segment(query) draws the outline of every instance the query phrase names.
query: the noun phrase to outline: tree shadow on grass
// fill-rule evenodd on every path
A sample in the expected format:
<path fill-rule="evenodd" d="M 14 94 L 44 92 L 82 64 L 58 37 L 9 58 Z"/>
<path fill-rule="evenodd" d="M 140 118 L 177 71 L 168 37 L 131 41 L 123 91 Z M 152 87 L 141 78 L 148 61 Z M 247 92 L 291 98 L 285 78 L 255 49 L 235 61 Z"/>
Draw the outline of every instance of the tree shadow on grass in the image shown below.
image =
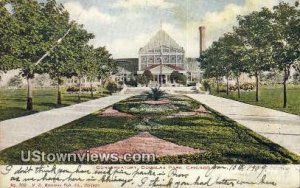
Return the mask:
<path fill-rule="evenodd" d="M 51 109 L 64 107 L 69 106 L 69 104 L 65 104 L 65 103 L 58 105 L 60 104 L 53 103 L 47 102 L 49 103 L 45 102 L 43 102 L 35 104 L 41 106 L 48 108 L 52 108 Z"/>
<path fill-rule="evenodd" d="M 11 119 L 24 116 L 33 114 L 38 112 L 37 110 L 29 111 L 28 112 L 24 106 L 24 108 L 20 107 L 6 107 L 8 108 L 0 109 L 0 121 Z"/>

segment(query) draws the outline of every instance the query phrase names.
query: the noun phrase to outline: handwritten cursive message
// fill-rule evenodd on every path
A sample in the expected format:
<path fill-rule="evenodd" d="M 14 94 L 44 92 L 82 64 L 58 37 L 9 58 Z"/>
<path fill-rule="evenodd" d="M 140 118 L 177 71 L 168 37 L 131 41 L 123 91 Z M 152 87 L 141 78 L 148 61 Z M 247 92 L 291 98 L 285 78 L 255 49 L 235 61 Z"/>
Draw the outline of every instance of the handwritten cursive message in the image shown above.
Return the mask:
<path fill-rule="evenodd" d="M 260 187 L 299 187 L 300 183 L 299 174 L 299 166 L 295 165 L 14 165 L 1 166 L 0 187 L 42 187 L 52 188 L 59 187 L 104 187 L 108 186 L 121 187 L 212 187 L 247 187 L 251 186 Z"/>

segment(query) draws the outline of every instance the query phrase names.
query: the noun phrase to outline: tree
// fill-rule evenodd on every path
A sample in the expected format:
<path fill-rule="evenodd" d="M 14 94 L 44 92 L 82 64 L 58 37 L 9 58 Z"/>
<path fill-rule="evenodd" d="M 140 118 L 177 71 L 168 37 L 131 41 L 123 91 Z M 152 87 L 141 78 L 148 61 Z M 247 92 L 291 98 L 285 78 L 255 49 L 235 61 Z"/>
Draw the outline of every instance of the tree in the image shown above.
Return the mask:
<path fill-rule="evenodd" d="M 239 35 L 244 45 L 244 62 L 246 67 L 245 71 L 251 75 L 254 75 L 256 79 L 256 101 L 260 100 L 259 99 L 259 73 L 262 71 L 268 71 L 272 66 L 272 50 L 270 42 L 270 33 L 272 32 L 272 28 L 271 24 L 270 19 L 271 12 L 266 8 L 264 8 L 260 11 L 255 11 L 248 15 L 244 16 L 238 16 L 238 21 L 239 25 L 235 28 L 235 32 Z"/>
<path fill-rule="evenodd" d="M 93 85 L 93 83 L 97 77 L 99 69 L 100 68 L 98 64 L 97 65 L 96 56 L 96 52 L 93 47 L 94 46 L 86 46 L 85 52 L 86 60 L 86 75 L 87 79 L 90 83 L 90 87 L 91 97 L 94 97 L 93 90 L 94 90 Z"/>
<path fill-rule="evenodd" d="M 229 77 L 231 76 L 232 72 L 232 60 L 233 62 L 231 48 L 230 44 L 231 40 L 228 34 L 223 37 L 219 38 L 218 43 L 217 41 L 218 53 L 218 61 L 219 59 L 218 65 L 219 63 L 222 67 L 222 71 L 223 69 L 226 79 L 226 94 L 229 95 Z"/>
<path fill-rule="evenodd" d="M 142 75 L 144 78 L 145 82 L 144 85 L 145 83 L 147 88 L 148 86 L 148 85 L 153 78 L 153 76 L 150 70 L 145 70 Z"/>
<path fill-rule="evenodd" d="M 62 85 L 64 77 L 71 78 L 74 74 L 73 70 L 72 72 L 72 67 L 74 64 L 73 46 L 76 44 L 72 38 L 72 35 L 68 35 L 61 43 L 51 50 L 48 56 L 46 57 L 37 71 L 39 73 L 48 73 L 51 79 L 56 82 L 57 90 L 57 104 L 60 105 L 62 104 L 62 95 L 60 87 Z M 51 40 L 57 39 L 64 35 L 67 30 L 71 28 L 71 32 L 75 32 L 73 31 L 77 29 L 72 25 L 75 23 L 69 23 L 69 14 L 65 11 L 61 5 L 56 4 L 55 0 L 50 0 L 45 6 L 44 11 L 46 14 L 47 19 L 51 20 L 53 19 L 57 22 L 49 23 L 47 31 L 53 39 Z"/>
<path fill-rule="evenodd" d="M 170 76 L 171 81 L 174 82 L 174 81 L 180 84 L 181 84 L 185 85 L 187 81 L 187 77 L 186 76 L 182 74 L 177 71 L 173 71 Z"/>
<path fill-rule="evenodd" d="M 65 46 L 63 42 L 62 45 L 57 48 L 51 52 L 49 56 L 46 58 L 44 63 L 42 64 L 44 72 L 48 73 L 51 79 L 56 82 L 57 90 L 57 104 L 60 105 L 62 104 L 62 96 L 60 88 L 63 82 L 63 78 L 70 78 L 73 76 L 72 67 L 74 64 L 74 60 L 71 54 L 72 54 Z"/>
<path fill-rule="evenodd" d="M 13 18 L 12 16 L 13 22 L 16 26 L 12 33 L 13 36 L 17 36 L 17 42 L 15 46 L 17 53 L 14 54 L 14 56 L 20 64 L 21 71 L 21 75 L 27 80 L 27 110 L 33 110 L 32 82 L 32 78 L 34 78 L 34 75 L 40 71 L 40 67 L 37 63 L 53 46 L 62 35 L 63 31 L 57 28 L 62 25 L 58 23 L 64 20 L 64 18 L 67 13 L 63 10 L 63 6 L 56 4 L 55 0 L 48 0 L 43 3 L 39 3 L 38 1 L 26 1 L 10 0 L 10 5 L 12 6 Z"/>
<path fill-rule="evenodd" d="M 108 83 L 107 81 L 106 88 L 111 94 L 116 92 L 117 90 L 118 92 L 118 87 L 116 83 L 112 81 L 109 81 Z"/>
<path fill-rule="evenodd" d="M 14 21 L 18 26 L 18 28 L 14 30 L 14 35 L 19 36 L 17 45 L 18 53 L 17 59 L 21 62 L 21 74 L 27 81 L 27 105 L 26 110 L 33 110 L 32 91 L 32 79 L 34 76 L 36 69 L 35 63 L 42 57 L 49 47 L 51 43 L 47 31 L 47 27 L 48 21 L 43 11 L 42 4 L 40 4 L 36 1 L 11 1 L 14 9 Z"/>
<path fill-rule="evenodd" d="M 231 73 L 237 80 L 237 86 L 238 96 L 240 99 L 240 83 L 239 78 L 242 72 L 245 72 L 245 65 L 243 62 L 244 58 L 242 57 L 244 56 L 243 52 L 245 51 L 244 46 L 240 37 L 235 33 L 228 33 L 224 35 L 224 42 L 225 48 L 224 46 L 225 57 L 226 61 L 231 63 L 227 63 L 226 69 L 231 72 Z M 227 76 L 227 96 L 228 94 L 228 78 Z"/>
<path fill-rule="evenodd" d="M 74 75 L 78 78 L 79 84 L 78 101 L 80 102 L 81 101 L 82 83 L 82 78 L 87 75 L 87 69 L 88 65 L 90 62 L 90 49 L 87 44 L 88 43 L 90 39 L 94 38 L 94 36 L 92 33 L 88 33 L 83 27 L 83 25 L 78 25 L 76 24 L 74 28 L 74 32 L 70 33 L 71 36 L 72 34 L 72 41 L 74 45 L 72 50 L 74 55 L 74 60 L 75 60 L 73 68 Z"/>
<path fill-rule="evenodd" d="M 102 83 L 108 79 L 111 73 L 116 67 L 115 63 L 113 61 L 112 56 L 106 48 L 107 47 L 99 47 L 95 49 L 95 55 L 97 67 L 97 78 L 102 81 L 100 82 Z"/>
<path fill-rule="evenodd" d="M 300 9 L 294 6 L 291 6 L 287 3 L 281 3 L 277 6 L 274 6 L 274 11 L 271 16 L 273 29 L 271 33 L 272 38 L 273 52 L 273 61 L 275 62 L 277 69 L 284 72 L 283 81 L 283 107 L 286 108 L 287 106 L 287 82 L 290 74 L 290 70 L 293 64 L 299 59 L 300 53 L 300 43 L 299 45 L 300 37 L 299 33 L 300 29 Z"/>
<path fill-rule="evenodd" d="M 7 1 L 1 1 L 0 4 L 0 47 L 1 45 L 0 52 L 0 73 L 5 73 L 9 70 L 19 68 L 20 64 L 20 63 L 16 57 L 16 55 L 18 52 L 17 46 L 18 42 L 18 37 L 15 31 L 17 30 L 18 26 L 16 20 L 14 19 L 13 12 L 10 12 L 7 7 L 11 5 L 12 4 L 5 2 Z M 0 74 L 0 78 L 1 80 L 1 76 Z"/>
<path fill-rule="evenodd" d="M 146 76 L 142 74 L 143 75 L 138 75 L 137 78 L 137 82 L 142 85 L 147 85 L 149 81 Z"/>
<path fill-rule="evenodd" d="M 224 74 L 223 68 L 221 63 L 220 62 L 220 55 L 219 57 L 220 49 L 218 43 L 219 42 L 214 41 L 210 48 L 208 48 L 198 60 L 200 63 L 200 67 L 205 70 L 204 71 L 203 77 L 208 79 L 213 78 L 215 78 L 217 87 L 217 93 L 219 93 L 219 86 L 220 78 L 225 75 Z"/>

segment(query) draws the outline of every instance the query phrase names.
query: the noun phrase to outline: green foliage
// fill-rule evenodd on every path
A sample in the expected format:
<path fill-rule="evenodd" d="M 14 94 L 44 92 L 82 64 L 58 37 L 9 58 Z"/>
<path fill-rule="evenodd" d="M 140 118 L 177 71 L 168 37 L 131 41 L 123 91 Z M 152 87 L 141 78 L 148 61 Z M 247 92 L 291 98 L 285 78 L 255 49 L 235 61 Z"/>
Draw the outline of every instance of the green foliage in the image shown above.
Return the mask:
<path fill-rule="evenodd" d="M 149 84 L 149 83 L 153 78 L 153 76 L 150 70 L 145 70 L 143 73 L 143 75 L 146 79 L 147 84 Z"/>
<path fill-rule="evenodd" d="M 137 83 L 141 84 L 142 85 L 146 85 L 150 82 L 149 81 L 145 75 L 138 75 L 137 78 Z"/>
<path fill-rule="evenodd" d="M 189 86 L 196 86 L 198 84 L 195 82 L 190 82 L 186 85 Z"/>
<path fill-rule="evenodd" d="M 210 91 L 211 89 L 211 88 L 210 84 L 208 80 L 204 80 L 202 83 L 203 87 L 205 91 Z"/>
<path fill-rule="evenodd" d="M 261 83 L 268 85 L 273 84 L 273 85 L 276 84 L 281 84 L 283 79 L 283 76 L 282 71 L 274 70 L 273 70 L 269 72 L 264 74 L 265 73 L 261 74 L 260 75 L 260 79 Z"/>
<path fill-rule="evenodd" d="M 16 75 L 10 79 L 8 83 L 8 86 L 13 87 L 17 87 L 18 88 L 22 87 L 23 83 L 23 80 L 21 76 L 17 75 Z"/>
<path fill-rule="evenodd" d="M 14 31 L 18 29 L 18 25 L 12 14 L 6 9 L 5 4 L 7 3 L 1 1 L 0 4 L 0 47 L 1 45 L 0 52 L 0 72 L 5 72 L 9 70 L 18 68 L 21 66 L 20 62 L 16 57 L 16 56 L 18 52 L 18 40 L 19 36 Z"/>
<path fill-rule="evenodd" d="M 227 78 L 230 76 L 239 77 L 243 72 L 256 77 L 256 101 L 259 101 L 259 75 L 265 71 L 272 71 L 277 70 L 284 71 L 283 84 L 286 85 L 290 72 L 291 67 L 298 67 L 300 48 L 299 44 L 300 16 L 299 6 L 295 6 L 281 2 L 271 10 L 267 8 L 263 8 L 258 11 L 254 11 L 247 15 L 242 16 L 238 16 L 238 26 L 234 27 L 234 33 L 226 33 L 211 45 L 198 60 L 201 66 L 204 70 L 204 78 L 215 78 L 217 82 L 220 77 L 226 76 Z M 286 108 L 286 89 L 284 89 L 284 105 Z"/>
<path fill-rule="evenodd" d="M 118 89 L 118 85 L 114 82 L 113 81 L 109 81 L 108 83 L 107 81 L 105 88 L 106 86 L 106 88 L 111 94 L 116 92 L 120 89 Z"/>
<path fill-rule="evenodd" d="M 66 91 L 71 93 L 78 92 L 79 92 L 79 87 L 77 86 L 71 86 L 67 88 Z M 91 91 L 91 87 L 82 87 L 82 91 L 85 92 L 90 92 Z M 93 89 L 92 87 L 93 91 L 97 91 L 97 90 L 94 86 Z"/>
<path fill-rule="evenodd" d="M 246 91 L 251 91 L 255 89 L 255 84 L 251 83 L 243 83 L 240 85 L 240 89 Z M 229 85 L 229 90 L 232 91 L 236 91 L 238 88 L 238 86 L 236 85 Z"/>
<path fill-rule="evenodd" d="M 125 84 L 130 86 L 137 87 L 137 81 L 134 79 L 130 79 L 129 81 L 125 81 Z M 122 85 L 121 83 L 120 85 Z"/>
<path fill-rule="evenodd" d="M 95 54 L 96 64 L 98 65 L 97 68 L 98 73 L 97 78 L 100 79 L 107 79 L 110 75 L 111 72 L 116 69 L 116 66 L 114 62 L 113 61 L 112 56 L 106 48 L 107 47 L 99 47 L 95 49 Z"/>
<path fill-rule="evenodd" d="M 255 89 L 255 84 L 251 83 L 244 83 L 240 85 L 240 89 L 247 91 L 250 91 Z"/>
<path fill-rule="evenodd" d="M 187 77 L 186 76 L 182 74 L 177 71 L 173 71 L 170 76 L 171 81 L 174 82 L 181 84 L 186 85 L 187 79 Z"/>
<path fill-rule="evenodd" d="M 156 88 L 151 88 L 151 91 L 147 93 L 147 97 L 150 99 L 152 99 L 156 101 L 162 98 L 166 93 L 159 88 L 160 87 L 154 87 Z"/>
<path fill-rule="evenodd" d="M 273 7 L 273 12 L 270 18 L 270 22 L 272 22 L 272 32 L 270 33 L 271 37 L 271 42 L 273 46 L 272 51 L 273 49 L 272 57 L 273 55 L 273 60 L 276 64 L 278 69 L 282 71 L 286 68 L 290 69 L 291 65 L 295 63 L 299 60 L 300 52 L 300 43 L 299 45 L 300 37 L 299 33 L 300 29 L 300 9 L 294 6 L 291 6 L 287 3 L 280 2 L 279 5 Z"/>

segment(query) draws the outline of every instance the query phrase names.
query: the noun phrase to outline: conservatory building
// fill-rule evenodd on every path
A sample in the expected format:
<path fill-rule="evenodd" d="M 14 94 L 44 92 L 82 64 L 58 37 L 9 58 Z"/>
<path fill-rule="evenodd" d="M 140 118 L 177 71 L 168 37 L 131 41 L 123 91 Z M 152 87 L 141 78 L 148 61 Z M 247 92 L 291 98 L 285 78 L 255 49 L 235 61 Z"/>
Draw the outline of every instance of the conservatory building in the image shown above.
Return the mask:
<path fill-rule="evenodd" d="M 163 86 L 173 85 L 170 80 L 170 76 L 172 72 L 176 71 L 187 76 L 187 82 L 199 82 L 202 74 L 197 61 L 195 58 L 186 58 L 184 49 L 173 39 L 163 30 L 159 30 L 149 41 L 146 45 L 139 49 L 138 54 L 138 58 L 126 58 L 116 59 L 115 62 L 117 66 L 117 71 L 113 74 L 116 81 L 128 81 L 134 79 L 138 76 L 143 74 L 145 70 L 149 70 L 153 76 L 151 83 L 151 85 L 165 85 Z"/>
<path fill-rule="evenodd" d="M 138 51 L 138 68 L 137 75 L 142 74 L 146 70 L 150 70 L 153 76 L 152 82 L 157 83 L 166 84 L 170 82 L 170 76 L 173 71 L 177 71 L 183 74 L 187 74 L 184 63 L 185 57 L 185 52 L 183 47 L 179 46 L 176 41 L 169 36 L 164 30 L 159 30 L 154 37 L 152 37 L 148 43 Z"/>

